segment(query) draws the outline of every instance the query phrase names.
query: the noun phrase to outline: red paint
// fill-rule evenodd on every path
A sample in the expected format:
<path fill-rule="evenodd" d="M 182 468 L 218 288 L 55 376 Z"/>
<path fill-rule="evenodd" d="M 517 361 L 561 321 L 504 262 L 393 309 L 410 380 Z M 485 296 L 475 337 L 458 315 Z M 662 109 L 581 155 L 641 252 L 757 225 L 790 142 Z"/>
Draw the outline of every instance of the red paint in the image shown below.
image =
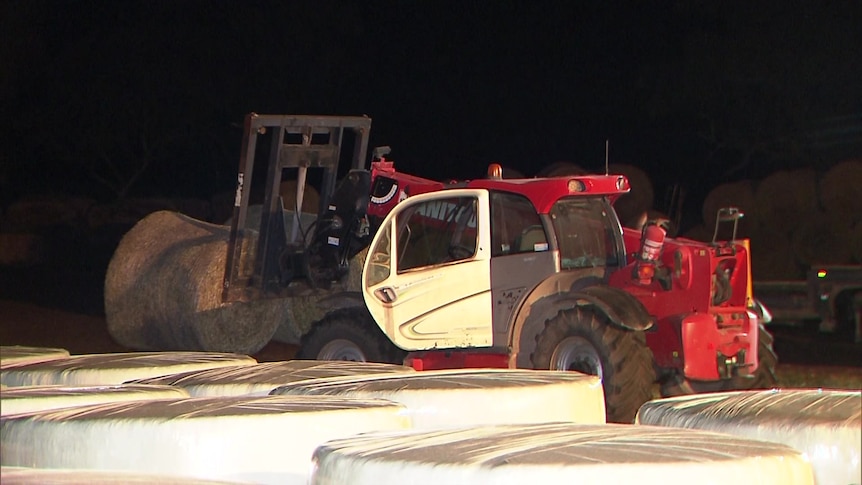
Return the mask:
<path fill-rule="evenodd" d="M 472 351 L 468 349 L 460 350 L 420 351 L 408 354 L 404 361 L 404 365 L 411 367 L 418 371 L 447 369 L 470 368 L 508 368 L 508 354 L 503 354 Z"/>

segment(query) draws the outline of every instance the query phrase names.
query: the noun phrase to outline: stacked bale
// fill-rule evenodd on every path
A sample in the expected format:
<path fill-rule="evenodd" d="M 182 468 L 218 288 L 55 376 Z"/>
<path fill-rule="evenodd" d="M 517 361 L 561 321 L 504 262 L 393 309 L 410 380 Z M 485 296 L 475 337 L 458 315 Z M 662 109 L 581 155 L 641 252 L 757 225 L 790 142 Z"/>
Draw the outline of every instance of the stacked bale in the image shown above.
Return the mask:
<path fill-rule="evenodd" d="M 798 169 L 796 170 L 782 170 L 772 173 L 761 181 L 756 190 L 755 197 L 758 208 L 757 214 L 760 225 L 777 236 L 791 236 L 800 220 L 809 218 L 816 213 L 818 207 L 817 190 L 817 173 L 811 169 Z"/>
<path fill-rule="evenodd" d="M 853 260 L 856 263 L 862 264 L 862 222 L 858 222 L 851 231 L 850 242 L 851 246 L 853 249 Z"/>
<path fill-rule="evenodd" d="M 613 205 L 622 224 L 627 227 L 635 227 L 644 214 L 653 207 L 654 191 L 652 183 L 646 172 L 636 166 L 625 164 L 609 164 L 607 173 L 626 175 L 631 188 L 630 192 L 620 197 Z"/>
<path fill-rule="evenodd" d="M 614 207 L 622 224 L 627 227 L 637 227 L 644 213 L 652 208 L 654 195 L 653 185 L 645 171 L 633 165 L 616 163 L 608 165 L 608 173 L 626 175 L 631 188 L 630 192 L 622 196 L 615 202 Z M 537 173 L 536 177 L 552 177 L 572 175 L 584 175 L 597 172 L 587 170 L 576 164 L 565 161 L 558 161 L 545 167 Z"/>
<path fill-rule="evenodd" d="M 774 191 L 779 191 L 778 186 L 792 176 L 785 172 L 769 180 L 765 185 L 757 185 L 753 180 L 744 180 L 722 184 L 712 189 L 705 198 L 702 210 L 703 225 L 700 232 L 695 239 L 710 241 L 714 235 L 718 209 L 728 207 L 738 207 L 745 215 L 738 223 L 737 238 L 750 238 L 752 242 L 752 265 L 754 273 L 761 280 L 765 274 L 771 279 L 792 279 L 799 276 L 799 269 L 795 262 L 795 258 L 790 240 L 782 231 L 792 229 L 793 223 L 779 229 L 764 223 L 760 201 Z M 769 213 L 774 213 L 777 207 L 779 212 L 789 205 L 782 203 L 762 208 Z M 726 227 L 720 228 L 718 239 L 727 239 L 731 236 L 728 223 Z"/>
<path fill-rule="evenodd" d="M 757 219 L 757 205 L 755 195 L 755 187 L 752 180 L 743 180 L 735 182 L 722 184 L 714 188 L 707 194 L 702 207 L 702 216 L 705 228 L 709 233 L 710 240 L 715 230 L 718 210 L 722 208 L 735 207 L 739 209 L 744 213 L 744 217 L 739 220 L 738 231 L 738 237 L 750 237 L 755 228 Z M 729 237 L 727 231 L 720 230 L 719 237 Z"/>
<path fill-rule="evenodd" d="M 320 197 L 319 192 L 313 186 L 306 184 L 303 194 L 303 200 L 301 212 L 317 214 L 319 209 Z M 281 182 L 279 189 L 279 193 L 282 198 L 285 209 L 294 210 L 296 205 L 296 196 L 297 180 L 286 180 Z"/>
<path fill-rule="evenodd" d="M 809 217 L 799 221 L 791 241 L 796 262 L 803 267 L 821 264 L 846 264 L 853 258 L 853 249 L 849 243 L 852 236 L 852 227 L 845 224 L 833 223 L 825 212 L 818 211 Z"/>
<path fill-rule="evenodd" d="M 825 213 L 828 220 L 836 226 L 852 226 L 862 222 L 862 199 L 859 195 L 859 188 L 862 181 L 862 160 L 845 160 L 831 167 L 822 177 L 819 182 L 819 197 L 820 205 Z"/>
<path fill-rule="evenodd" d="M 748 180 L 719 185 L 706 196 L 703 208 L 704 227 L 711 233 L 715 223 L 716 212 L 719 207 L 738 206 L 746 215 L 740 222 L 738 236 L 751 238 L 753 271 L 757 280 L 803 279 L 809 266 L 820 264 L 848 264 L 862 259 L 858 254 L 862 236 L 857 226 L 862 224 L 862 199 L 855 193 L 862 178 L 862 161 L 850 160 L 836 164 L 823 174 L 811 169 L 781 170 L 773 173 L 756 184 Z"/>

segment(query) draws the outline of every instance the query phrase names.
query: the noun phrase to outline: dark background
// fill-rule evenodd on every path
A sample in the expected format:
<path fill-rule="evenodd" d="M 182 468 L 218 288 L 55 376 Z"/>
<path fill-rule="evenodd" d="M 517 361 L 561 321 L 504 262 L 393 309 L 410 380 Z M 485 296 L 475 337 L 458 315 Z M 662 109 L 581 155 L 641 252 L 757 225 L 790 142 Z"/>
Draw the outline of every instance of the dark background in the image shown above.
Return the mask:
<path fill-rule="evenodd" d="M 711 188 L 730 181 L 762 178 L 779 169 L 812 168 L 822 173 L 837 162 L 862 155 L 862 4 L 858 0 L 680 1 L 424 1 L 0 0 L 0 231 L 32 233 L 46 241 L 35 262 L 0 267 L 0 297 L 87 314 L 102 314 L 103 275 L 114 246 L 135 221 L 134 214 L 113 224 L 96 225 L 102 209 L 154 198 L 208 200 L 233 190 L 239 158 L 242 120 L 246 113 L 368 115 L 373 119 L 372 145 L 389 145 L 399 170 L 430 178 L 470 178 L 483 176 L 488 163 L 497 162 L 531 176 L 552 163 L 567 160 L 589 170 L 603 171 L 606 140 L 610 145 L 609 161 L 643 168 L 655 187 L 654 207 L 663 211 L 674 186 L 685 194 L 681 232 L 699 222 L 702 201 Z M 51 205 L 20 202 L 41 198 L 63 205 L 83 200 L 86 221 L 73 223 L 51 213 Z"/>
<path fill-rule="evenodd" d="M 100 313 L 104 269 L 119 239 L 145 212 L 165 207 L 165 201 L 198 200 L 213 206 L 219 194 L 232 195 L 239 160 L 242 120 L 246 113 L 368 115 L 373 119 L 371 145 L 390 145 L 398 169 L 432 179 L 483 177 L 488 163 L 497 162 L 531 176 L 554 162 L 569 161 L 589 170 L 604 171 L 606 140 L 610 163 L 634 165 L 647 173 L 654 187 L 654 209 L 682 213 L 680 233 L 700 222 L 702 201 L 711 188 L 730 181 L 761 178 L 779 169 L 813 168 L 822 173 L 832 165 L 862 153 L 862 2 L 851 1 L 665 1 L 641 2 L 533 1 L 177 1 L 1 0 L 0 17 L 0 231 L 36 234 L 40 265 L 0 266 L 0 294 Z M 191 204 L 176 202 L 174 209 L 206 220 Z M 673 188 L 682 196 L 682 210 L 669 204 Z M 83 299 L 79 288 L 91 288 Z"/>
<path fill-rule="evenodd" d="M 708 188 L 730 180 L 761 177 L 777 168 L 823 167 L 860 153 L 862 130 L 862 5 L 857 1 L 654 2 L 476 1 L 87 1 L 4 0 L 0 5 L 0 123 L 0 201 L 5 205 L 27 193 L 81 194 L 107 201 L 131 196 L 204 197 L 232 188 L 237 166 L 242 117 L 249 111 L 270 114 L 366 114 L 373 118 L 372 145 L 392 145 L 392 157 L 402 170 L 433 178 L 480 177 L 491 160 L 531 175 L 554 161 L 567 160 L 589 169 L 603 170 L 606 140 L 610 141 L 610 162 L 636 165 L 650 173 L 658 200 L 672 183 L 684 186 L 696 213 Z"/>

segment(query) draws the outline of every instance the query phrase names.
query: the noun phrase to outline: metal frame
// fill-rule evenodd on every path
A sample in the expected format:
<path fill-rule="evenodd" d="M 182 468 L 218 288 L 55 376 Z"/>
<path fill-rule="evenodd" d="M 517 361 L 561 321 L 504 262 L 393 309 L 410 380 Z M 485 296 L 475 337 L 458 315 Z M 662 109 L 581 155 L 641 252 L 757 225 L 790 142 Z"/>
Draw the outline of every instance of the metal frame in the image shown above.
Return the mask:
<path fill-rule="evenodd" d="M 289 236 L 285 230 L 279 192 L 282 171 L 286 168 L 297 168 L 296 208 L 302 207 L 309 167 L 323 169 L 318 218 L 326 211 L 335 187 L 345 130 L 351 130 L 356 136 L 350 169 L 366 169 L 371 120 L 368 116 L 351 116 L 265 115 L 249 113 L 245 118 L 231 230 L 228 245 L 222 297 L 223 301 L 248 301 L 267 296 L 282 295 L 280 278 L 279 257 L 288 246 L 300 246 L 305 243 L 300 236 L 299 211 L 295 211 Z M 253 269 L 250 275 L 241 274 L 241 253 L 249 234 L 245 232 L 257 147 L 257 137 L 271 130 L 278 130 L 272 134 L 267 164 L 267 178 Z M 329 135 L 326 143 L 314 143 L 314 135 Z M 288 135 L 300 135 L 300 142 L 296 143 L 286 139 Z"/>

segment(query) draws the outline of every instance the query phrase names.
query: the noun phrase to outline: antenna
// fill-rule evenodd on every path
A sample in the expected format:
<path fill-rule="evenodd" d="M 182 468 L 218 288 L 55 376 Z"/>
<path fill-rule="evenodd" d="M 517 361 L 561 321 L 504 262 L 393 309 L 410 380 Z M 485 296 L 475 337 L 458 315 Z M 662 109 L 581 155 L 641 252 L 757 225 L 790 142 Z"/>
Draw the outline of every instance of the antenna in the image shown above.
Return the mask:
<path fill-rule="evenodd" d="M 605 166 L 605 176 L 609 174 L 608 166 L 609 167 L 608 163 L 609 153 L 609 141 L 610 140 L 606 139 L 606 147 Z"/>

